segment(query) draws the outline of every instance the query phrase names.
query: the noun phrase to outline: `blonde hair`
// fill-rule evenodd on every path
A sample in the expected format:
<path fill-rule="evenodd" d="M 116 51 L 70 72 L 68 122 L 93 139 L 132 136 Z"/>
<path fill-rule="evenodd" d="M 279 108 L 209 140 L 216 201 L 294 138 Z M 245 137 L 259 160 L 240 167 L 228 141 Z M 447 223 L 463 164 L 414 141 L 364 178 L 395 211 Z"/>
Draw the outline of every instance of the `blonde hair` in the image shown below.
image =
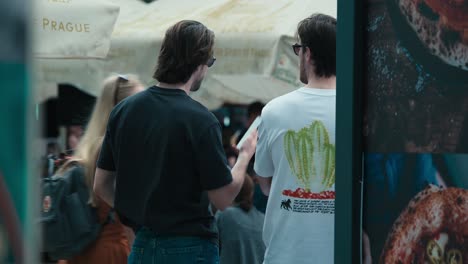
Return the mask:
<path fill-rule="evenodd" d="M 136 89 L 143 86 L 136 76 L 130 75 L 114 75 L 105 79 L 103 83 L 103 89 L 97 101 L 90 119 L 87 126 L 86 130 L 77 147 L 72 158 L 59 170 L 59 173 L 63 172 L 70 167 L 73 162 L 77 162 L 83 166 L 85 171 L 85 181 L 90 191 L 90 196 L 89 203 L 93 206 L 97 206 L 94 192 L 92 191 L 93 187 L 96 164 L 102 143 L 105 134 L 109 116 L 114 106 L 130 95 L 134 94 Z"/>

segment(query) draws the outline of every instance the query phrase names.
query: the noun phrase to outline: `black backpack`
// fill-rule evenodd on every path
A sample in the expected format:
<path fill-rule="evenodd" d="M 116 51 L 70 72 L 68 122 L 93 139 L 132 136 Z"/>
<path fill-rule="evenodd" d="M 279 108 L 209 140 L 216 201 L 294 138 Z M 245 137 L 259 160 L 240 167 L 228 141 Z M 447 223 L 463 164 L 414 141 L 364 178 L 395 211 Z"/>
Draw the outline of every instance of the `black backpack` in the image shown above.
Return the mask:
<path fill-rule="evenodd" d="M 46 177 L 42 179 L 42 199 L 40 223 L 42 224 L 43 236 L 43 252 L 47 254 L 50 258 L 55 260 L 62 259 L 69 259 L 81 252 L 97 238 L 103 226 L 99 222 L 96 210 L 88 204 L 89 196 L 89 190 L 86 185 L 84 179 L 84 168 L 75 162 L 67 169 L 64 173 Z"/>

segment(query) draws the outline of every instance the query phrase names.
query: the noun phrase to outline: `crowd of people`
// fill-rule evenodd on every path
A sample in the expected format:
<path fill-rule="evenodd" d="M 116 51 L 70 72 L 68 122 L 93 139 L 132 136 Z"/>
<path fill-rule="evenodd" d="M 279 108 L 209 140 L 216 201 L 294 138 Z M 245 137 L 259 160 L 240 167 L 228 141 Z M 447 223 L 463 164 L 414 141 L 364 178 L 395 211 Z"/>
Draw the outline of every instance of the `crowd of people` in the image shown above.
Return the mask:
<path fill-rule="evenodd" d="M 135 75 L 114 75 L 105 80 L 89 122 L 71 155 L 60 167 L 56 174 L 63 173 L 72 166 L 80 166 L 83 170 L 83 178 L 89 191 L 89 205 L 97 210 L 98 220 L 103 226 L 98 238 L 77 255 L 59 263 L 248 263 L 333 263 L 334 219 L 334 200 L 330 199 L 326 210 L 302 196 L 294 198 L 288 194 L 288 190 L 302 190 L 306 193 L 334 192 L 334 169 L 334 162 L 336 66 L 336 19 L 322 14 L 315 14 L 299 22 L 297 30 L 297 43 L 291 47 L 299 58 L 300 80 L 305 86 L 273 100 L 265 106 L 258 101 L 249 105 L 247 126 L 223 141 L 222 127 L 218 119 L 202 105 L 190 97 L 190 93 L 198 91 L 205 76 L 216 60 L 214 56 L 215 34 L 200 22 L 187 20 L 178 22 L 166 31 L 153 77 L 159 83 L 145 89 Z M 250 134 L 239 149 L 235 147 L 258 115 L 262 120 L 259 127 Z M 111 213 L 114 221 L 106 223 Z"/>

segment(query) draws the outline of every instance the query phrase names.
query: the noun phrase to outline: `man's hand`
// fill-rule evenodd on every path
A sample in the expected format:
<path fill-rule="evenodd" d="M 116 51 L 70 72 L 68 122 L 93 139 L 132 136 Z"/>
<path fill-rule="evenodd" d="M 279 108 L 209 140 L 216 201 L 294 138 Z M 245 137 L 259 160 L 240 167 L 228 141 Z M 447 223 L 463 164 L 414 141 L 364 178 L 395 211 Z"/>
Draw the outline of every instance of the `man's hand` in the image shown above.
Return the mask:
<path fill-rule="evenodd" d="M 257 130 L 254 130 L 244 142 L 239 152 L 239 156 L 236 163 L 231 171 L 233 179 L 231 183 L 223 187 L 213 190 L 208 191 L 208 195 L 211 202 L 215 207 L 221 211 L 230 206 L 235 198 L 238 194 L 243 184 L 247 168 L 250 160 L 255 152 L 257 141 Z"/>
<path fill-rule="evenodd" d="M 250 160 L 255 153 L 257 142 L 258 136 L 258 132 L 256 128 L 248 137 L 244 142 L 242 145 L 240 150 L 239 151 L 239 156 L 242 155 L 244 155 L 247 160 Z"/>

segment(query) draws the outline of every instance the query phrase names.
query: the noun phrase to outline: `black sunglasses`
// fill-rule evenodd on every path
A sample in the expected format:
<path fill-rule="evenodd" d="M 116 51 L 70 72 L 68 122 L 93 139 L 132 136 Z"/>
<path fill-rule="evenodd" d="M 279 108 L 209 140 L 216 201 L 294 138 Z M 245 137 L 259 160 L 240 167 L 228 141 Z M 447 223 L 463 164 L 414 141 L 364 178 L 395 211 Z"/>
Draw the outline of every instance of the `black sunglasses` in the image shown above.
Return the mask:
<path fill-rule="evenodd" d="M 292 45 L 293 50 L 296 55 L 299 55 L 300 49 L 302 47 L 306 47 L 302 45 L 295 43 L 297 44 Z"/>
<path fill-rule="evenodd" d="M 214 57 L 210 58 L 206 64 L 208 67 L 214 66 L 213 65 L 216 60 L 216 59 L 217 58 Z"/>
<path fill-rule="evenodd" d="M 120 73 L 117 77 L 116 84 L 115 82 L 114 97 L 114 107 L 117 103 L 118 90 L 120 86 L 120 85 L 129 81 L 128 77 L 125 75 L 121 75 Z"/>

